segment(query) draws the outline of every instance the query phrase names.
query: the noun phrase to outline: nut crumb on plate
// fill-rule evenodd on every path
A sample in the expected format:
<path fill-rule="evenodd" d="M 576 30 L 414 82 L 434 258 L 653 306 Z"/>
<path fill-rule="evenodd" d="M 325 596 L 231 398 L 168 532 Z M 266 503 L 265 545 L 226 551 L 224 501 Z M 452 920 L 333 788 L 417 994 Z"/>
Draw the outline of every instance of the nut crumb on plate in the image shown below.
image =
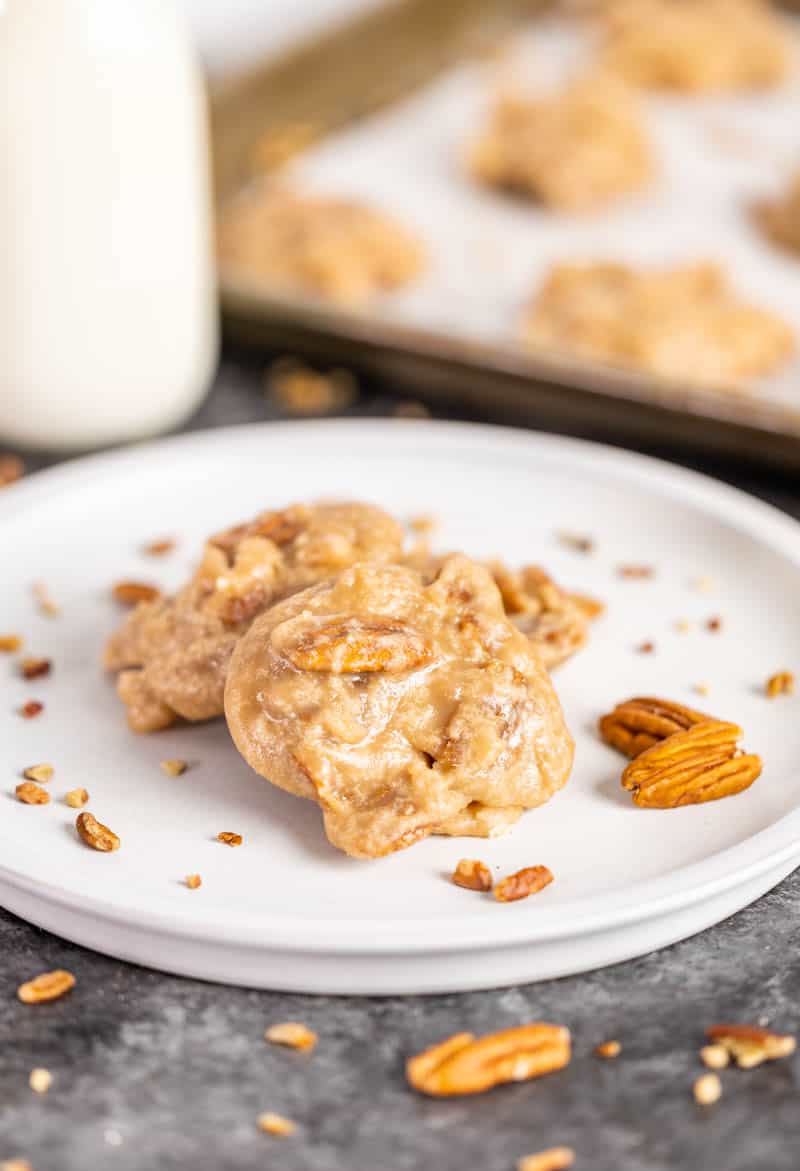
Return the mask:
<path fill-rule="evenodd" d="M 26 719 L 31 719 L 40 715 L 44 709 L 44 704 L 36 700 L 27 700 L 19 710 L 19 714 Z"/>
<path fill-rule="evenodd" d="M 571 1148 L 562 1146 L 547 1149 L 523 1157 L 517 1161 L 517 1171 L 565 1171 L 573 1166 L 575 1159 L 575 1151 Z"/>
<path fill-rule="evenodd" d="M 765 686 L 766 695 L 770 698 L 774 698 L 782 694 L 793 694 L 795 690 L 795 677 L 792 671 L 783 670 L 774 674 L 767 679 Z"/>
<path fill-rule="evenodd" d="M 20 985 L 17 990 L 17 998 L 24 1003 L 29 1004 L 48 1002 L 58 999 L 72 989 L 76 985 L 75 977 L 67 970 L 57 969 L 39 974 L 35 978 Z"/>
<path fill-rule="evenodd" d="M 185 877 L 185 883 L 186 887 L 192 890 L 200 888 L 202 884 L 202 877 L 198 874 L 191 874 Z"/>
<path fill-rule="evenodd" d="M 762 203 L 755 208 L 756 219 L 764 233 L 775 243 L 788 250 L 800 253 L 800 172 L 792 178 L 787 190 L 776 199 Z"/>
<path fill-rule="evenodd" d="M 31 1070 L 28 1081 L 30 1088 L 37 1094 L 46 1094 L 52 1085 L 52 1075 L 48 1069 L 44 1068 L 35 1068 Z"/>
<path fill-rule="evenodd" d="M 295 1133 L 296 1128 L 296 1124 L 291 1120 L 283 1116 L 270 1112 L 266 1112 L 259 1115 L 257 1121 L 258 1129 L 265 1133 L 278 1137 L 288 1137 Z"/>
<path fill-rule="evenodd" d="M 332 413 L 349 407 L 358 398 L 358 384 L 354 375 L 346 369 L 334 369 L 326 373 L 316 371 L 296 359 L 286 358 L 275 361 L 267 370 L 265 378 L 267 392 L 279 407 L 292 414 L 303 415 Z"/>
<path fill-rule="evenodd" d="M 711 592 L 714 588 L 715 583 L 713 578 L 709 575 L 702 575 L 693 579 L 690 583 L 691 588 L 697 592 L 706 593 Z"/>
<path fill-rule="evenodd" d="M 526 348 L 542 353 L 560 353 L 588 361 L 651 374 L 675 383 L 737 392 L 746 378 L 769 374 L 788 362 L 795 349 L 795 335 L 782 317 L 744 301 L 730 283 L 721 265 L 705 262 L 667 268 L 633 268 L 621 263 L 599 262 L 558 264 L 550 270 L 526 311 L 520 339 Z"/>
<path fill-rule="evenodd" d="M 637 96 L 628 87 L 609 77 L 587 76 L 571 81 L 561 91 L 541 94 L 505 93 L 496 98 L 487 126 L 467 149 L 467 167 L 475 179 L 484 184 L 528 197 L 547 207 L 573 212 L 587 212 L 646 185 L 654 175 L 653 157 Z"/>
<path fill-rule="evenodd" d="M 226 831 L 222 831 L 217 834 L 217 839 L 220 843 L 225 844 L 231 847 L 236 847 L 241 845 L 243 841 L 242 835 L 234 832 Z"/>
<path fill-rule="evenodd" d="M 532 1079 L 563 1068 L 570 1063 L 571 1051 L 570 1032 L 565 1027 L 543 1022 L 536 1022 L 476 1038 L 469 1032 L 456 1034 L 407 1061 L 406 1068 L 407 1079 L 412 1088 L 430 1096 L 457 1096 L 483 1092 L 503 1083 Z"/>
<path fill-rule="evenodd" d="M 692 685 L 692 690 L 696 693 L 704 697 L 709 695 L 711 690 L 710 684 L 706 682 L 699 682 Z"/>
<path fill-rule="evenodd" d="M 72 808 L 80 808 L 88 802 L 89 798 L 89 793 L 85 788 L 79 787 L 67 792 L 65 796 L 65 803 Z"/>
<path fill-rule="evenodd" d="M 712 633 L 718 633 L 722 628 L 722 619 L 718 616 L 712 616 L 706 620 L 705 624 L 706 630 Z"/>
<path fill-rule="evenodd" d="M 52 662 L 49 658 L 35 657 L 32 656 L 21 659 L 19 665 L 20 674 L 26 679 L 31 679 L 43 677 L 49 675 L 52 669 Z"/>
<path fill-rule="evenodd" d="M 167 537 L 151 539 L 142 546 L 142 551 L 145 555 L 150 556 L 159 557 L 164 556 L 175 550 L 177 542 L 175 538 Z"/>
<path fill-rule="evenodd" d="M 595 1046 L 594 1053 L 597 1057 L 604 1059 L 615 1059 L 621 1052 L 622 1048 L 621 1043 L 617 1040 L 613 1039 L 599 1044 Z"/>
<path fill-rule="evenodd" d="M 265 1032 L 265 1040 L 271 1043 L 284 1046 L 302 1051 L 311 1051 L 316 1046 L 318 1039 L 317 1034 L 302 1023 L 296 1022 L 281 1022 L 268 1027 Z"/>
<path fill-rule="evenodd" d="M 493 880 L 488 867 L 480 860 L 462 858 L 457 864 L 451 877 L 454 884 L 467 889 L 486 892 L 492 890 Z"/>
<path fill-rule="evenodd" d="M 17 799 L 22 803 L 29 805 L 44 805 L 50 803 L 50 795 L 45 789 L 31 781 L 24 781 L 17 785 L 15 791 Z"/>
<path fill-rule="evenodd" d="M 636 697 L 616 705 L 613 711 L 601 717 L 598 723 L 598 730 L 604 741 L 630 758 L 636 757 L 643 751 L 677 732 L 710 719 L 707 715 L 671 701 L 648 697 Z"/>
<path fill-rule="evenodd" d="M 61 614 L 61 608 L 53 599 L 45 583 L 37 580 L 32 587 L 32 592 L 40 612 L 46 616 L 51 617 L 55 617 Z"/>
<path fill-rule="evenodd" d="M 651 579 L 655 574 L 655 568 L 649 565 L 637 564 L 620 564 L 617 570 L 618 576 L 624 579 L 636 580 L 641 579 Z"/>
<path fill-rule="evenodd" d="M 180 759 L 165 759 L 160 762 L 160 769 L 167 775 L 174 778 L 184 774 L 188 768 L 188 763 Z"/>
<path fill-rule="evenodd" d="M 90 812 L 81 812 L 76 819 L 76 828 L 79 836 L 86 845 L 99 852 L 111 852 L 117 850 L 120 846 L 120 839 L 111 829 L 99 822 Z"/>
<path fill-rule="evenodd" d="M 21 649 L 22 645 L 22 639 L 16 635 L 0 635 L 0 653 L 14 653 Z"/>
<path fill-rule="evenodd" d="M 651 640 L 646 640 L 637 646 L 637 651 L 642 654 L 651 654 L 655 652 L 655 643 Z"/>
<path fill-rule="evenodd" d="M 706 1036 L 713 1045 L 724 1047 L 740 1068 L 746 1069 L 753 1068 L 767 1061 L 779 1059 L 792 1055 L 796 1049 L 796 1039 L 793 1035 L 776 1033 L 766 1028 L 755 1026 L 732 1024 L 717 1024 L 706 1029 Z"/>
<path fill-rule="evenodd" d="M 693 1084 L 693 1096 L 697 1103 L 704 1106 L 716 1103 L 722 1097 L 722 1085 L 717 1073 L 711 1072 L 699 1076 Z"/>
<path fill-rule="evenodd" d="M 40 764 L 27 767 L 23 771 L 23 777 L 27 780 L 36 782 L 41 784 L 46 783 L 51 780 L 54 774 L 54 769 L 52 765 L 48 764 Z"/>
<path fill-rule="evenodd" d="M 553 875 L 547 866 L 540 865 L 523 868 L 499 881 L 494 888 L 494 894 L 497 901 L 504 902 L 517 901 L 528 897 L 539 892 L 553 881 Z"/>
<path fill-rule="evenodd" d="M 579 553 L 588 554 L 594 551 L 595 545 L 594 541 L 590 536 L 575 533 L 570 531 L 560 530 L 557 534 L 557 538 L 560 544 L 567 548 Z"/>
<path fill-rule="evenodd" d="M 160 597 L 160 590 L 151 583 L 129 580 L 122 580 L 114 584 L 112 588 L 112 595 L 115 601 L 126 607 L 133 607 L 143 602 L 152 602 Z"/>

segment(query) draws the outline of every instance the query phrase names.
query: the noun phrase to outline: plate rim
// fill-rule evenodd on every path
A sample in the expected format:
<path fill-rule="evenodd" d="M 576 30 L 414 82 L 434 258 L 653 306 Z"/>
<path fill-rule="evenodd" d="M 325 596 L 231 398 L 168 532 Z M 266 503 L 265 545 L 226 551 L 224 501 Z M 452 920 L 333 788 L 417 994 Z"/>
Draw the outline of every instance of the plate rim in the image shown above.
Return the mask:
<path fill-rule="evenodd" d="M 639 884 L 633 900 L 629 891 L 582 896 L 553 908 L 522 904 L 491 923 L 465 915 L 452 915 L 431 932 L 431 919 L 407 919 L 387 933 L 384 919 L 302 919 L 303 942 L 297 942 L 296 920 L 290 915 L 186 906 L 180 918 L 124 899 L 106 900 L 84 892 L 80 906 L 84 913 L 110 922 L 123 921 L 153 931 L 201 941 L 250 946 L 268 941 L 277 949 L 307 953 L 447 952 L 461 948 L 490 948 L 579 936 L 630 924 L 691 905 L 746 882 L 800 854 L 800 804 L 766 828 L 698 862 Z M 588 440 L 489 424 L 450 421 L 346 418 L 331 420 L 266 421 L 203 429 L 73 459 L 27 476 L 0 497 L 0 524 L 56 487 L 103 476 L 103 472 L 163 457 L 164 451 L 185 451 L 214 442 L 280 440 L 281 434 L 323 436 L 335 432 L 359 442 L 378 433 L 412 439 L 417 452 L 421 432 L 447 446 L 480 443 L 484 453 L 489 445 L 549 456 L 565 454 L 585 468 L 631 482 L 645 477 L 650 488 L 710 512 L 717 520 L 732 524 L 800 566 L 800 523 L 773 505 L 714 478 L 654 457 Z M 37 893 L 51 902 L 77 910 L 73 893 L 0 862 L 0 885 Z M 10 844 L 0 830 L 0 843 Z"/>

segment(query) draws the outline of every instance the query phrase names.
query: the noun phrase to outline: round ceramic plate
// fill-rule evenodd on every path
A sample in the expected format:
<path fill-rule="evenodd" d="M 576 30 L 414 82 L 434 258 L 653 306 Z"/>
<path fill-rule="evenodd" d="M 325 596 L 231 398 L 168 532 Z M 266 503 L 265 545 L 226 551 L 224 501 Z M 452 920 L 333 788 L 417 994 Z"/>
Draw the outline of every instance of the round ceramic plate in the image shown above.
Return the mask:
<path fill-rule="evenodd" d="M 800 862 L 800 698 L 765 699 L 764 680 L 777 669 L 797 667 L 800 527 L 776 511 L 715 482 L 648 459 L 576 441 L 485 427 L 394 420 L 262 425 L 203 433 L 63 465 L 4 492 L 0 500 L 3 594 L 0 633 L 22 634 L 26 652 L 54 660 L 49 678 L 21 680 L 13 656 L 3 656 L 0 719 L 0 904 L 39 925 L 102 952 L 191 976 L 262 987 L 337 993 L 406 993 L 488 987 L 576 972 L 641 954 L 702 929 L 750 902 Z M 558 580 L 607 602 L 586 649 L 558 671 L 556 681 L 577 746 L 573 778 L 547 806 L 526 814 L 506 837 L 489 841 L 432 838 L 378 862 L 353 861 L 327 844 L 317 807 L 270 787 L 239 759 L 222 721 L 138 737 L 128 731 L 112 683 L 98 667 L 103 641 L 120 619 L 109 589 L 120 578 L 150 579 L 169 589 L 184 580 L 206 534 L 268 507 L 323 496 L 374 501 L 403 517 L 434 513 L 440 548 L 545 564 Z M 665 811 L 639 810 L 619 785 L 622 759 L 597 739 L 597 715 L 635 693 L 672 698 L 742 723 L 747 748 L 764 756 L 764 776 L 745 794 L 719 802 Z M 552 886 L 527 901 L 507 905 L 450 884 L 448 874 L 461 856 L 481 857 L 497 875 L 545 862 L 556 876 Z M 90 790 L 90 810 L 122 838 L 120 851 L 104 856 L 81 845 L 63 794 L 77 785 Z M 51 805 L 30 808 L 13 799 L 21 768 L 41 761 L 55 765 Z M 178 537 L 177 552 L 156 561 L 141 554 L 143 542 L 164 535 Z M 42 581 L 62 608 L 57 618 L 39 613 L 30 588 Z M 557 536 L 564 531 L 591 536 L 591 554 L 572 551 Z M 185 758 L 191 768 L 171 779 L 158 768 L 164 758 Z M 214 841 L 220 830 L 242 833 L 244 846 L 233 850 Z M 45 703 L 39 718 L 23 720 L 17 711 L 28 698 Z M 650 578 L 625 578 L 618 567 L 633 564 L 653 567 Z M 203 887 L 189 891 L 183 878 L 199 872 Z"/>

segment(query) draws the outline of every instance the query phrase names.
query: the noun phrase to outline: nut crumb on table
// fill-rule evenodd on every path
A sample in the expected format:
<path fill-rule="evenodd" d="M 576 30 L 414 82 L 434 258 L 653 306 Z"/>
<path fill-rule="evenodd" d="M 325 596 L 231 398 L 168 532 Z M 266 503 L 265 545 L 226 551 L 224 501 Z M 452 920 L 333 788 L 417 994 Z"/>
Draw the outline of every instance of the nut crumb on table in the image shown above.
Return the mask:
<path fill-rule="evenodd" d="M 740 390 L 747 379 L 773 373 L 786 363 L 796 349 L 793 329 L 777 314 L 745 302 L 730 285 L 722 267 L 706 262 L 668 268 L 636 269 L 623 264 L 603 261 L 584 264 L 558 264 L 551 269 L 524 315 L 520 340 L 526 348 L 542 353 L 566 355 L 646 373 L 677 383 L 728 391 Z"/>
<path fill-rule="evenodd" d="M 605 1060 L 612 1060 L 618 1057 L 622 1050 L 621 1043 L 615 1039 L 600 1043 L 594 1047 L 594 1054 L 598 1057 Z"/>
<path fill-rule="evenodd" d="M 296 415 L 327 414 L 344 410 L 355 402 L 358 396 L 358 383 L 355 375 L 345 369 L 333 369 L 325 373 L 316 371 L 297 359 L 283 358 L 276 361 L 268 367 L 265 377 L 266 392 L 279 408 Z"/>
<path fill-rule="evenodd" d="M 707 1106 L 715 1103 L 722 1097 L 722 1085 L 717 1073 L 711 1072 L 699 1076 L 693 1084 L 693 1095 L 696 1102 L 700 1105 Z"/>
<path fill-rule="evenodd" d="M 271 1043 L 306 1052 L 311 1052 L 316 1046 L 318 1038 L 316 1033 L 300 1022 L 281 1022 L 268 1027 L 265 1032 L 265 1040 Z"/>
<path fill-rule="evenodd" d="M 380 293 L 399 288 L 414 280 L 424 268 L 424 248 L 414 234 L 390 215 L 359 202 L 328 196 L 300 193 L 260 183 L 229 203 L 223 211 L 219 225 L 218 248 L 222 268 L 297 294 L 312 295 L 344 306 L 359 307 Z"/>
<path fill-rule="evenodd" d="M 643 87 L 691 93 L 758 90 L 776 87 L 786 78 L 791 64 L 790 27 L 765 0 L 649 0 L 611 0 L 601 8 L 602 31 L 601 64 L 632 83 Z"/>
<path fill-rule="evenodd" d="M 283 1116 L 270 1112 L 266 1112 L 259 1115 L 257 1121 L 258 1129 L 265 1133 L 269 1134 L 276 1137 L 288 1137 L 294 1134 L 297 1128 L 295 1123 L 291 1120 Z"/>
<path fill-rule="evenodd" d="M 575 1159 L 575 1153 L 572 1148 L 563 1146 L 546 1149 L 523 1157 L 517 1162 L 517 1171 L 566 1171 L 573 1166 Z"/>
<path fill-rule="evenodd" d="M 765 1027 L 735 1024 L 717 1024 L 706 1029 L 706 1036 L 713 1045 L 723 1047 L 739 1068 L 750 1069 L 769 1061 L 781 1059 L 793 1055 L 796 1050 L 796 1038 L 789 1034 L 779 1034 Z"/>
<path fill-rule="evenodd" d="M 484 184 L 524 195 L 554 209 L 584 213 L 646 185 L 653 178 L 653 160 L 638 100 L 627 87 L 610 78 L 592 76 L 575 80 L 558 93 L 530 97 L 514 94 L 501 95 L 494 103 L 487 128 L 468 146 L 467 163 L 472 175 Z"/>

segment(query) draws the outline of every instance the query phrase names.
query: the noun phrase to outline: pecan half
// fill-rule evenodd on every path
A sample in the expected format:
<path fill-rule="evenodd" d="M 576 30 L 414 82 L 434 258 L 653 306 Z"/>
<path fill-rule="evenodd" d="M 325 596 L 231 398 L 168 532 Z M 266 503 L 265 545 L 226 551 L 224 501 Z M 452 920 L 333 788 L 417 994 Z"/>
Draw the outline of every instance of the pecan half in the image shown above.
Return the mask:
<path fill-rule="evenodd" d="M 43 973 L 20 985 L 17 990 L 18 999 L 27 1004 L 41 1003 L 56 1000 L 71 990 L 76 983 L 75 978 L 68 970 L 55 970 Z"/>
<path fill-rule="evenodd" d="M 452 882 L 456 885 L 467 889 L 485 892 L 492 890 L 492 877 L 488 867 L 479 860 L 462 858 L 458 863 L 452 875 Z"/>
<path fill-rule="evenodd" d="M 713 1045 L 723 1047 L 740 1068 L 753 1068 L 767 1061 L 789 1056 L 795 1052 L 796 1040 L 794 1036 L 776 1033 L 768 1029 L 756 1026 L 729 1024 L 717 1024 L 706 1029 L 706 1035 Z"/>
<path fill-rule="evenodd" d="M 76 818 L 76 828 L 80 837 L 86 845 L 99 852 L 111 852 L 117 850 L 120 846 L 120 838 L 107 827 L 99 822 L 91 813 L 83 812 Z"/>
<path fill-rule="evenodd" d="M 547 866 L 540 865 L 524 868 L 498 882 L 494 889 L 494 894 L 497 901 L 504 902 L 516 901 L 537 893 L 553 881 L 553 875 Z"/>
<path fill-rule="evenodd" d="M 30 805 L 43 805 L 50 802 L 50 794 L 43 788 L 39 785 L 31 781 L 24 781 L 16 786 L 15 792 L 18 800 L 23 803 Z"/>
<path fill-rule="evenodd" d="M 736 746 L 743 733 L 737 725 L 716 720 L 706 720 L 653 745 L 631 761 L 622 774 L 622 786 L 632 792 L 634 802 L 639 806 L 653 808 L 669 808 L 719 799 L 746 790 L 761 775 L 762 763 L 758 756 L 744 753 Z"/>
<path fill-rule="evenodd" d="M 634 758 L 653 745 L 676 733 L 713 718 L 705 714 L 673 702 L 650 697 L 636 697 L 618 704 L 613 711 L 601 717 L 598 724 L 599 732 L 604 741 L 630 758 Z"/>
<path fill-rule="evenodd" d="M 160 597 L 160 592 L 158 588 L 148 583 L 129 580 L 124 580 L 116 583 L 112 589 L 113 599 L 122 605 L 129 607 L 135 606 L 142 602 L 148 602 L 153 601 Z"/>
<path fill-rule="evenodd" d="M 480 1093 L 502 1083 L 531 1079 L 561 1069 L 569 1063 L 571 1055 L 570 1033 L 565 1027 L 541 1022 L 537 1022 L 476 1038 L 472 1033 L 458 1033 L 408 1061 L 406 1071 L 409 1084 L 418 1091 L 433 1096 L 450 1096 Z"/>
<path fill-rule="evenodd" d="M 398 672 L 409 670 L 428 661 L 430 657 L 430 650 L 420 634 L 401 624 L 377 618 L 372 620 L 352 619 L 346 620 L 334 619 L 312 627 L 301 628 L 295 639 L 281 645 L 279 626 L 272 636 L 278 650 L 298 669 L 333 673 Z"/>

